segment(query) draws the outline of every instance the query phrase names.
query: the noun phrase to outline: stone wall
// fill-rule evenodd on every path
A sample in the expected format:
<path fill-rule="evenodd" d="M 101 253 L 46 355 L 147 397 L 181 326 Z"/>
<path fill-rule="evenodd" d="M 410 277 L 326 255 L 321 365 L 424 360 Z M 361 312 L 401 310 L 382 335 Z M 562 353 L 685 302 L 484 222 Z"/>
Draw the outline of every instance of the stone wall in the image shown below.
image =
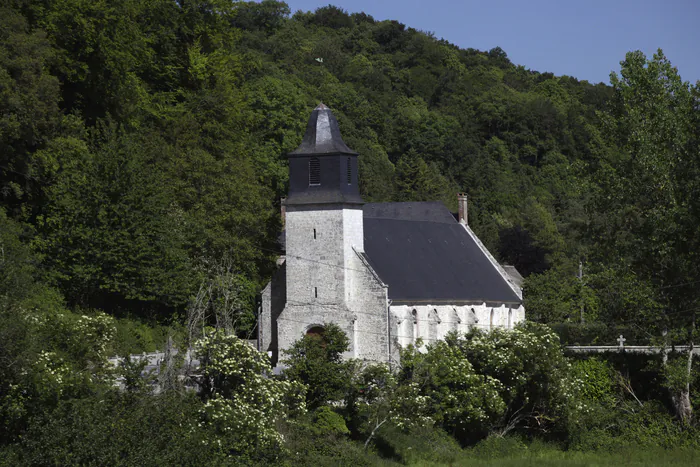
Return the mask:
<path fill-rule="evenodd" d="M 351 344 L 353 357 L 373 361 L 386 362 L 390 360 L 391 343 L 388 336 L 389 332 L 388 288 L 381 280 L 362 255 L 360 251 L 354 250 L 350 263 L 349 286 L 350 294 L 349 307 L 357 318 Z"/>
<path fill-rule="evenodd" d="M 278 320 L 285 306 L 286 300 L 286 262 L 282 261 L 273 275 L 271 280 L 263 290 L 261 296 L 261 311 L 259 319 L 258 337 L 259 343 L 259 350 L 268 354 L 272 361 L 273 367 L 278 362 Z"/>
<path fill-rule="evenodd" d="M 391 321 L 391 338 L 402 347 L 415 343 L 419 337 L 426 345 L 442 339 L 450 332 L 465 333 L 474 328 L 488 331 L 497 328 L 511 329 L 518 323 L 524 321 L 525 317 L 523 305 L 513 308 L 504 305 L 494 306 L 490 304 L 483 303 L 470 305 L 390 305 Z"/>

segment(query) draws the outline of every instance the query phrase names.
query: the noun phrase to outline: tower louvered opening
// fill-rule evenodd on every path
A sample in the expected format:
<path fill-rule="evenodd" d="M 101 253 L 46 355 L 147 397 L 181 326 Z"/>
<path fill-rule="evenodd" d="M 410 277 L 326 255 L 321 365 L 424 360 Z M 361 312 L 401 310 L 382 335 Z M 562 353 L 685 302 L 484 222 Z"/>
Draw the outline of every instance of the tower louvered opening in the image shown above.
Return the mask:
<path fill-rule="evenodd" d="M 319 158 L 311 158 L 309 162 L 309 185 L 313 186 L 314 185 L 320 185 L 321 182 L 320 177 L 320 163 Z"/>
<path fill-rule="evenodd" d="M 347 159 L 347 183 L 349 186 L 352 182 L 352 164 L 351 159 L 349 156 Z"/>

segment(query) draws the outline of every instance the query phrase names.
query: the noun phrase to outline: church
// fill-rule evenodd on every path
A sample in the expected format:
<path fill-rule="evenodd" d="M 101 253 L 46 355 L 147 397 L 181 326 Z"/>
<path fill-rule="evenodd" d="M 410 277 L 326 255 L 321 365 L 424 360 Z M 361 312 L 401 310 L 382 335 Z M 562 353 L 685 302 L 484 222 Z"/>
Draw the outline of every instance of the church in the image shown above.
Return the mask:
<path fill-rule="evenodd" d="M 337 120 L 329 108 L 322 104 L 312 111 L 302 144 L 289 155 L 289 190 L 282 207 L 284 230 L 281 240 L 284 252 L 276 272 L 262 292 L 257 347 L 270 355 L 274 366 L 283 358 L 282 351 L 306 334 L 322 332 L 325 323 L 335 323 L 347 334 L 351 346 L 345 357 L 381 362 L 398 361 L 398 348 L 421 340 L 426 344 L 442 339 L 451 331 L 466 332 L 474 327 L 489 331 L 495 327 L 510 328 L 525 318 L 521 286 L 522 278 L 513 267 L 500 266 L 467 224 L 467 195 L 458 194 L 459 212 L 456 217 L 441 202 L 362 203 L 358 180 L 358 154 L 343 142 Z"/>

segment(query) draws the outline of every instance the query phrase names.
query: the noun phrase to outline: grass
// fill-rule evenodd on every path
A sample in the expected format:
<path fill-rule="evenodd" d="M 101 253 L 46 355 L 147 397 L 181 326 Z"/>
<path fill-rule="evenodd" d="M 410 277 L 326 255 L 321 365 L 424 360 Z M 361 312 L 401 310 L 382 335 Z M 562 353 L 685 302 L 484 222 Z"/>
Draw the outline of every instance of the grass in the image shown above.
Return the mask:
<path fill-rule="evenodd" d="M 539 446 L 534 449 L 524 447 L 518 452 L 512 452 L 502 456 L 496 455 L 484 455 L 477 452 L 466 450 L 459 457 L 448 463 L 438 463 L 427 461 L 418 461 L 408 465 L 416 467 L 468 466 L 529 467 L 568 466 L 574 467 L 583 466 L 695 466 L 700 465 L 700 451 L 687 449 L 666 450 L 659 448 L 626 448 L 613 453 L 595 452 L 565 451 L 550 447 Z"/>

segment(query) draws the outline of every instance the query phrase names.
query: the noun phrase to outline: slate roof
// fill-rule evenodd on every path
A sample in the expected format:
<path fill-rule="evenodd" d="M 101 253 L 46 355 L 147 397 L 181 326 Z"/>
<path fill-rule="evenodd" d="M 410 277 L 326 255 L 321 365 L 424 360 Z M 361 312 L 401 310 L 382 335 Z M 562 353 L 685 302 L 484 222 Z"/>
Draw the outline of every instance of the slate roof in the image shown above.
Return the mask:
<path fill-rule="evenodd" d="M 288 153 L 288 157 L 293 157 L 315 155 L 327 155 L 340 154 L 357 155 L 357 153 L 348 147 L 342 138 L 336 118 L 328 107 L 321 103 L 312 111 L 303 140 L 299 147 L 292 152 Z"/>
<path fill-rule="evenodd" d="M 485 303 L 518 305 L 523 303 L 462 225 L 458 223 L 448 209 L 441 202 L 411 202 L 407 203 L 373 203 L 364 205 L 364 245 L 366 257 L 379 276 L 388 286 L 389 298 L 396 304 Z"/>

